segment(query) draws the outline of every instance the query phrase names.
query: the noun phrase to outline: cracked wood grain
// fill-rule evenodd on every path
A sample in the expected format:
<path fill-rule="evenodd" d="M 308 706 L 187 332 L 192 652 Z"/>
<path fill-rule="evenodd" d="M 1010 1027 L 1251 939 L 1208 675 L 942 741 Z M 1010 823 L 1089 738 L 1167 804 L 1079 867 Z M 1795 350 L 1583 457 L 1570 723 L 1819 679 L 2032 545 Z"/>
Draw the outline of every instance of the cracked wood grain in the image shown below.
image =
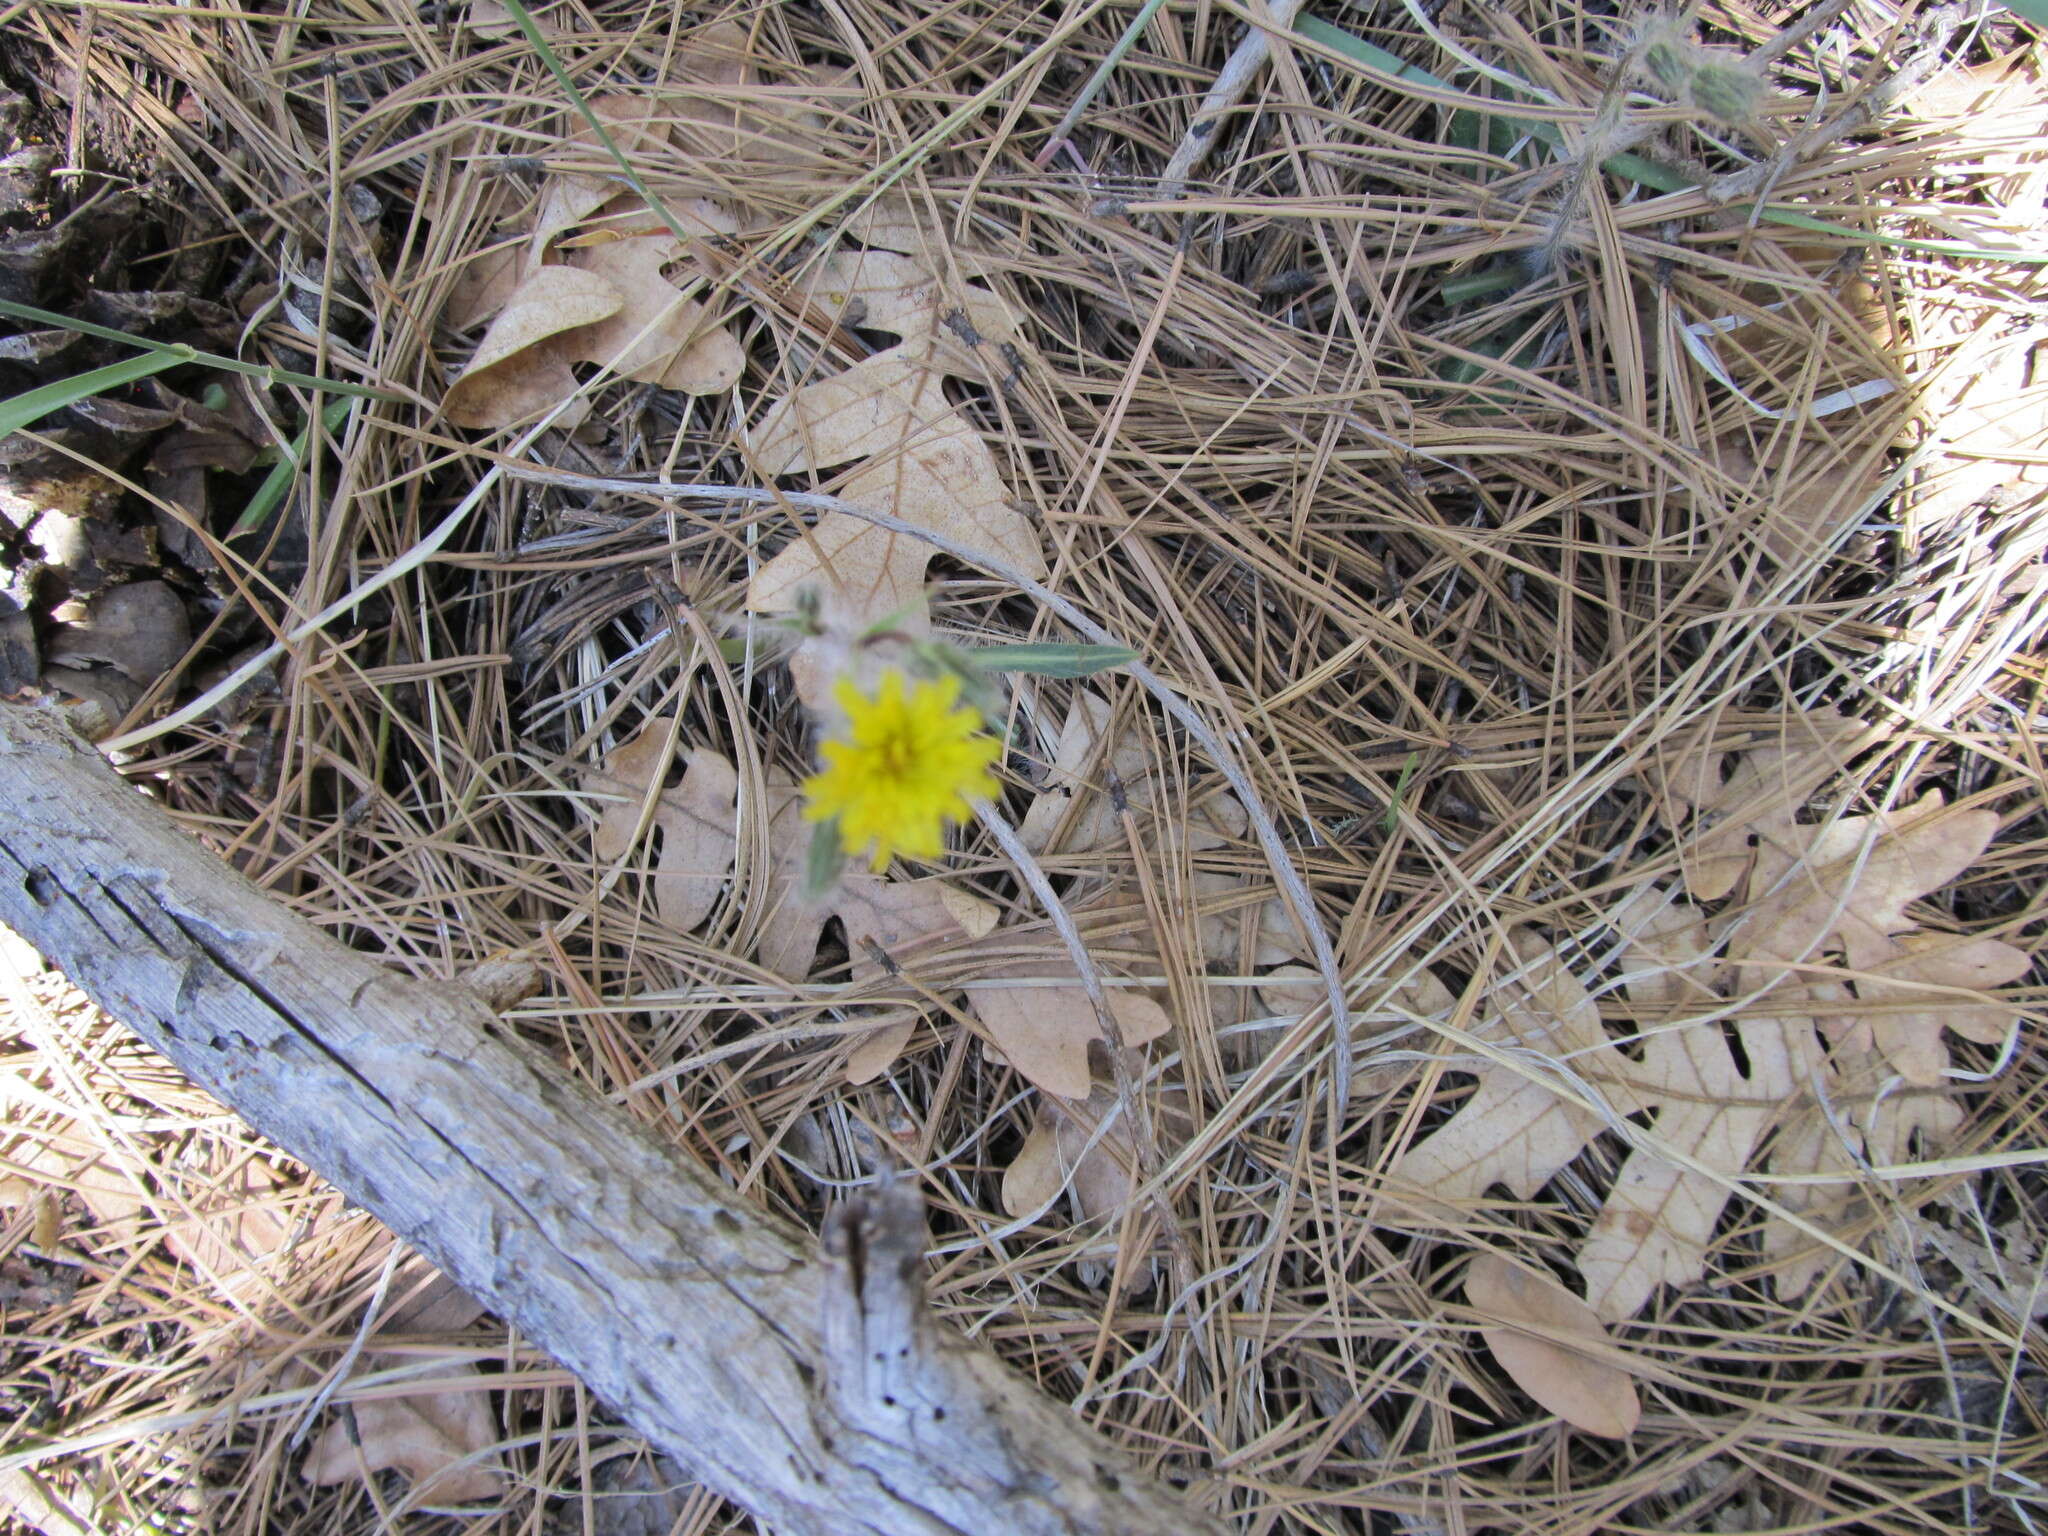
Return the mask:
<path fill-rule="evenodd" d="M 929 1314 L 921 1298 L 923 1215 L 909 1183 L 884 1185 L 832 1213 L 824 1241 L 747 1204 L 696 1164 L 588 1093 L 506 1029 L 469 988 L 399 975 L 290 914 L 184 834 L 49 712 L 0 705 L 0 915 L 91 996 L 256 1128 L 331 1179 L 484 1303 L 560 1360 L 625 1419 L 709 1484 L 784 1533 L 1220 1536 L 1224 1525 L 1182 1501 L 1030 1384 Z"/>

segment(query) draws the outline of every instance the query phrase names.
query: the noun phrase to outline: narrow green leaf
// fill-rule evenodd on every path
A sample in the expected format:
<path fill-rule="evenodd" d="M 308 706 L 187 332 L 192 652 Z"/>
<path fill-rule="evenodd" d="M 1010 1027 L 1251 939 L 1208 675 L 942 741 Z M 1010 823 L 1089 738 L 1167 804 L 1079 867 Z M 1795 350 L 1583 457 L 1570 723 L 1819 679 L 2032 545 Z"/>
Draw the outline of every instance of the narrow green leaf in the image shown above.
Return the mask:
<path fill-rule="evenodd" d="M 2048 32 L 2048 0 L 2004 0 L 2005 7 L 2016 15 L 2042 29 Z"/>
<path fill-rule="evenodd" d="M 258 379 L 267 384 L 285 384 L 328 393 L 359 396 L 400 404 L 411 404 L 409 397 L 369 386 L 288 371 L 207 352 L 179 343 L 166 343 L 28 305 L 0 300 L 0 316 L 51 328 L 60 328 L 132 346 L 153 354 Z"/>
<path fill-rule="evenodd" d="M 835 818 L 815 824 L 807 853 L 801 894 L 806 901 L 815 900 L 832 888 L 839 878 L 845 862 L 839 820 Z"/>
<path fill-rule="evenodd" d="M 1518 287 L 1526 280 L 1527 273 L 1511 262 L 1503 262 L 1478 272 L 1468 273 L 1445 280 L 1439 287 L 1439 292 L 1445 303 L 1454 305 Z"/>
<path fill-rule="evenodd" d="M 1003 692 L 990 676 L 989 670 L 979 664 L 972 652 L 943 641 L 916 642 L 912 648 L 912 671 L 920 675 L 951 676 L 960 683 L 962 700 L 970 707 L 988 719 L 1000 718 L 1004 704 Z"/>
<path fill-rule="evenodd" d="M 1397 79 L 1408 79 L 1440 90 L 1451 91 L 1456 89 L 1423 68 L 1411 64 L 1392 53 L 1314 16 L 1301 16 L 1296 21 L 1295 30 L 1302 35 L 1342 54 L 1354 62 Z"/>
<path fill-rule="evenodd" d="M 646 183 L 618 146 L 545 38 L 523 0 L 504 0 L 505 8 L 569 99 L 574 108 L 596 135 L 632 188 L 664 223 L 677 240 L 688 243 L 692 236 Z"/>
<path fill-rule="evenodd" d="M 1382 819 L 1382 829 L 1390 836 L 1395 830 L 1401 805 L 1411 779 L 1419 763 L 1420 752 L 1411 751 L 1406 758 Z"/>
<path fill-rule="evenodd" d="M 311 448 L 311 429 L 309 425 L 292 446 L 288 457 L 280 457 L 226 536 L 231 539 L 253 532 L 263 524 L 283 499 Z M 331 433 L 339 429 L 353 406 L 348 399 L 329 403 L 322 411 L 322 420 L 325 430 Z"/>
<path fill-rule="evenodd" d="M 1059 678 L 1080 678 L 1137 661 L 1142 653 L 1126 647 L 1106 645 L 1049 643 L 1018 644 L 966 649 L 964 653 L 973 664 L 985 670 L 1007 672 L 1020 672 Z"/>
<path fill-rule="evenodd" d="M 1046 141 L 1046 152 L 1041 154 L 1038 163 L 1044 166 L 1061 141 L 1069 138 L 1085 112 L 1164 4 L 1164 0 L 1144 0 L 1138 11 L 1069 107 Z"/>
<path fill-rule="evenodd" d="M 47 384 L 0 402 L 0 437 L 8 436 L 77 401 L 131 383 L 178 365 L 186 360 L 175 356 L 145 354 Z"/>

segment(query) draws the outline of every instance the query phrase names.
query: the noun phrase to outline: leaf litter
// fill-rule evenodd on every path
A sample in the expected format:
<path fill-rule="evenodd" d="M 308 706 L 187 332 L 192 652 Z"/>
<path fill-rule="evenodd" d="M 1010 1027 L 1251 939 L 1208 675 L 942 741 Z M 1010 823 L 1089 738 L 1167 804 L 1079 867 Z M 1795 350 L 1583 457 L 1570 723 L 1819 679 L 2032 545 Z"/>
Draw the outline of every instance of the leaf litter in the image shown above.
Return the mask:
<path fill-rule="evenodd" d="M 944 879 L 902 880 L 851 869 L 819 897 L 803 895 L 805 838 L 796 786 L 783 782 L 766 786 L 771 866 L 757 873 L 744 899 L 758 918 L 753 952 L 765 968 L 799 984 L 811 974 L 826 924 L 837 923 L 844 940 L 848 979 L 857 990 L 944 960 L 950 946 L 992 940 L 1001 909 Z M 608 754 L 602 771 L 585 777 L 607 800 L 592 830 L 593 855 L 607 865 L 631 853 L 641 823 L 662 835 L 649 875 L 658 919 L 676 930 L 692 928 L 707 919 L 724 885 L 740 844 L 732 808 L 738 780 L 731 763 L 704 748 L 690 753 L 689 768 L 676 789 L 654 789 L 670 736 L 659 720 Z M 978 968 L 965 993 L 1001 1058 L 1046 1092 L 1085 1100 L 1092 1088 L 1089 1046 L 1101 1039 L 1099 1025 L 1080 985 L 1030 985 L 1071 975 L 1071 961 L 1020 958 Z M 913 1036 L 918 1014 L 883 1025 L 854 1045 L 846 1069 L 849 1083 L 866 1083 L 887 1069 Z M 1110 1002 L 1126 1047 L 1159 1039 L 1172 1026 L 1157 1002 L 1118 988 Z"/>
<path fill-rule="evenodd" d="M 1796 820 L 1802 800 L 1778 791 L 1831 778 L 1839 757 L 1815 747 L 1820 764 L 1777 748 L 1741 755 L 1723 783 L 1717 754 L 1697 749 L 1661 770 L 1669 800 L 1701 812 L 1682 861 L 1694 896 L 1733 899 L 1716 915 L 1650 882 L 1638 886 L 1610 914 L 1635 1035 L 1611 1036 L 1596 1002 L 1555 947 L 1528 929 L 1514 934 L 1508 972 L 1490 994 L 1496 1011 L 1472 1031 L 1478 1087 L 1443 1126 L 1411 1147 L 1392 1172 L 1421 1205 L 1457 1219 L 1495 1183 L 1528 1200 L 1572 1161 L 1590 1141 L 1630 1116 L 1651 1116 L 1646 1135 L 1633 1143 L 1575 1260 L 1595 1314 L 1611 1322 L 1633 1318 L 1660 1285 L 1688 1286 L 1704 1278 L 1718 1222 L 1767 1131 L 1774 1135 L 1762 1167 L 1774 1176 L 1831 1175 L 1831 1180 L 1769 1187 L 1793 1219 L 1766 1213 L 1761 1240 L 1781 1297 L 1804 1293 L 1835 1258 L 1799 1221 L 1851 1243 L 1866 1237 L 1868 1208 L 1858 1186 L 1866 1169 L 1944 1153 L 1963 1119 L 1946 1088 L 1946 1029 L 1986 1044 L 2004 1040 L 2019 1015 L 1983 994 L 2026 973 L 2030 956 L 2005 942 L 1925 931 L 1907 909 L 1915 900 L 1950 883 L 1980 858 L 1998 826 L 1993 812 L 1950 810 L 1933 789 L 1901 813 Z"/>
<path fill-rule="evenodd" d="M 353 1399 L 317 1437 L 300 1465 L 300 1476 L 315 1486 L 347 1483 L 390 1468 L 406 1474 L 414 1503 L 426 1506 L 469 1505 L 493 1501 L 506 1490 L 506 1470 L 496 1446 L 500 1439 L 485 1378 L 472 1362 L 457 1360 L 434 1364 L 435 1389 Z M 444 1335 L 462 1331 L 483 1315 L 483 1309 L 445 1277 L 435 1274 L 380 1325 L 377 1336 L 388 1338 L 405 1334 Z M 410 1353 L 371 1350 L 363 1358 L 362 1373 L 419 1364 Z"/>
<path fill-rule="evenodd" d="M 834 494 L 942 535 L 1034 579 L 1046 571 L 1039 535 L 1021 511 L 986 439 L 947 397 L 946 382 L 954 377 L 996 387 L 1018 362 L 1023 337 L 1012 309 L 994 292 L 971 282 L 956 288 L 922 257 L 872 248 L 826 256 L 801 290 L 801 300 L 835 324 L 892 333 L 898 342 L 852 362 L 831 376 L 802 381 L 766 413 L 747 444 L 756 473 L 776 477 L 853 466 L 831 483 Z M 793 612 L 801 592 L 815 595 L 825 639 L 863 633 L 883 623 L 916 637 L 928 633 L 924 582 L 933 546 L 842 512 L 828 511 L 763 567 L 748 586 L 747 608 L 765 614 Z M 805 641 L 790 662 L 803 698 L 820 705 L 832 680 L 823 641 Z"/>
<path fill-rule="evenodd" d="M 1895 1523 L 1966 1529 L 2004 1497 L 1957 1466 L 2036 1475 L 2041 1368 L 2009 1270 L 2039 1252 L 2028 992 L 2005 980 L 2038 940 L 2033 712 L 2040 490 L 2024 439 L 2037 269 L 1892 248 L 1895 237 L 2038 247 L 2038 85 L 2009 19 L 1915 59 L 1939 15 L 1786 43 L 1768 113 L 1731 138 L 1623 102 L 1644 155 L 1729 170 L 1844 89 L 1873 103 L 1852 149 L 1787 159 L 1759 220 L 1590 176 L 1547 281 L 1449 301 L 1445 283 L 1521 257 L 1570 166 L 1536 141 L 1465 154 L 1457 115 L 1419 110 L 1414 79 L 1283 44 L 1182 203 L 1134 204 L 1235 41 L 1233 24 L 1163 14 L 1080 117 L 1072 165 L 1033 171 L 1044 116 L 1106 55 L 1128 18 L 847 7 L 707 24 L 610 7 L 538 17 L 670 213 L 697 217 L 681 241 L 626 185 L 493 5 L 439 28 L 336 43 L 333 103 L 292 117 L 309 163 L 256 136 L 219 182 L 261 191 L 284 236 L 253 256 L 286 293 L 243 345 L 286 367 L 317 298 L 369 377 L 454 381 L 488 432 L 585 393 L 465 536 L 279 675 L 294 731 L 275 782 L 216 771 L 214 739 L 179 734 L 135 771 L 251 874 L 396 962 L 441 976 L 541 943 L 550 984 L 510 1024 L 775 1211 L 811 1223 L 888 1148 L 917 1167 L 933 1212 L 937 1304 L 1217 1507 L 1274 1530 L 1855 1527 L 1880 1486 Z M 1329 1047 L 1260 859 L 1201 754 L 1106 683 L 1018 694 L 1007 793 L 1115 997 L 1145 1000 L 1168 1032 L 1116 1055 L 1074 998 L 1072 963 L 981 832 L 946 860 L 806 908 L 782 825 L 811 740 L 768 646 L 681 675 L 662 570 L 715 627 L 808 561 L 846 621 L 997 643 L 1046 639 L 1052 616 L 985 576 L 768 496 L 817 489 L 899 512 L 1035 571 L 1213 720 L 1293 846 L 1352 989 L 1360 1061 L 1341 1134 L 1321 1140 Z M 292 1316 L 227 1342 L 168 1243 L 108 1291 L 135 1248 L 66 1207 L 63 1240 L 105 1259 L 66 1307 L 153 1296 L 196 1403 L 301 1388 L 286 1363 L 351 1338 L 382 1252 L 341 1219 L 266 1270 Z M 229 1414 L 190 1445 L 146 1431 L 117 1386 L 72 1377 L 64 1430 L 127 1432 L 64 1476 L 232 1530 L 347 1525 L 368 1508 L 356 1477 L 278 1496 L 276 1426 Z M 344 549 L 376 569 L 489 466 L 403 414 L 366 419 L 303 581 L 242 561 L 269 624 L 328 606 Z M 186 122 L 155 82 L 194 82 L 189 111 L 242 122 L 198 46 L 297 104 L 305 86 L 249 29 L 198 8 L 175 31 L 115 10 L 25 12 L 23 32 L 56 59 L 137 60 L 138 123 Z M 548 1529 L 631 1444 L 518 1343 L 479 1331 L 507 1360 L 500 1393 L 506 1520 Z M 1516 2 L 1484 29 L 1453 13 L 1372 33 L 1421 68 L 1442 43 L 1555 94 L 1583 131 L 1609 81 L 1579 15 Z M 151 1067 L 95 1053 L 83 1031 L 68 1060 L 135 1090 L 106 1113 L 140 1137 L 223 1134 Z M 1471 1128 L 1474 1193 L 1409 1189 L 1396 1171 L 1483 1094 L 1509 1109 L 1490 1145 Z M 1048 1093 L 982 1036 L 991 1012 L 1065 990 Z M 1507 1337 L 1622 1369 L 1644 1398 L 1633 1435 L 1612 1389 L 1567 1411 Z M 1771 423 L 1663 345 L 1663 315 L 1749 317 L 1725 354 Z M 328 206 L 394 210 L 331 253 L 304 163 L 343 167 Z M 595 277 L 580 310 L 505 318 L 522 285 Z M 1475 1248 L 1537 1285 L 1540 1302 L 1467 1289 Z M 1870 377 L 1913 386 L 1819 418 L 1800 407 Z M 1821 209 L 1856 242 L 1773 226 L 1781 207 Z M 733 486 L 733 500 L 621 490 L 650 480 Z M 1923 63 L 1968 98 L 1887 88 Z M 217 1449 L 259 1474 L 244 1490 L 207 1481 Z M 697 395 L 672 367 L 731 342 Z M 680 1519 L 727 1519 L 700 1491 Z"/>

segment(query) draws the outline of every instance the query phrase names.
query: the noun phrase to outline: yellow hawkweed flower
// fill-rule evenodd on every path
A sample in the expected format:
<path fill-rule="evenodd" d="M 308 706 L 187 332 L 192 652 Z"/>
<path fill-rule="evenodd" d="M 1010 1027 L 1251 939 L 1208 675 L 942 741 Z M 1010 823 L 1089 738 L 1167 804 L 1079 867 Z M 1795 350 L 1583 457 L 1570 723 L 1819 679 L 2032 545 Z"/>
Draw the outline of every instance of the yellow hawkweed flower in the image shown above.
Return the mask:
<path fill-rule="evenodd" d="M 931 860 L 941 854 L 944 825 L 973 816 L 973 800 L 993 797 L 1000 787 L 989 769 L 1001 754 L 1000 743 L 984 731 L 981 715 L 960 702 L 960 680 L 952 675 L 918 682 L 906 692 L 903 673 L 892 669 L 883 676 L 875 696 L 862 695 L 851 681 L 840 681 L 834 696 L 845 717 L 844 734 L 821 745 L 825 769 L 803 782 L 807 821 L 839 820 L 841 845 L 852 854 L 870 853 L 873 870 L 881 871 L 895 854 Z"/>

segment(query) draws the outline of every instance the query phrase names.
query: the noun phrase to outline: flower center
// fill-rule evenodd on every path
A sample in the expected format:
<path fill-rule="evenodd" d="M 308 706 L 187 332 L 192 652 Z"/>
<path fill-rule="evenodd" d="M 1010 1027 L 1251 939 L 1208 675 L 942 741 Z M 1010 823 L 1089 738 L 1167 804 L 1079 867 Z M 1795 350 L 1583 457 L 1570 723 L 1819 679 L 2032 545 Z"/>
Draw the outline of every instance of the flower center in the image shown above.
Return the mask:
<path fill-rule="evenodd" d="M 908 732 L 900 727 L 887 732 L 876 745 L 881 770 L 890 778 L 900 780 L 907 776 L 914 755 L 914 744 Z"/>

